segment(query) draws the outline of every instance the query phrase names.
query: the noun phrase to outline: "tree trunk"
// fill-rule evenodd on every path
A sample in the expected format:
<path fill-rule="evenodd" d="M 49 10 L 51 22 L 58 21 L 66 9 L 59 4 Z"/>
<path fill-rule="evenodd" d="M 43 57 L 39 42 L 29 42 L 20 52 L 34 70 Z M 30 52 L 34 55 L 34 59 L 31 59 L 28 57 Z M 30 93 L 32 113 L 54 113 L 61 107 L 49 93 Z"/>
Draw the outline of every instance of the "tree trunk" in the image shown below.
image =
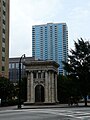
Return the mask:
<path fill-rule="evenodd" d="M 87 96 L 88 95 L 84 96 L 85 104 L 86 107 L 87 105 Z"/>

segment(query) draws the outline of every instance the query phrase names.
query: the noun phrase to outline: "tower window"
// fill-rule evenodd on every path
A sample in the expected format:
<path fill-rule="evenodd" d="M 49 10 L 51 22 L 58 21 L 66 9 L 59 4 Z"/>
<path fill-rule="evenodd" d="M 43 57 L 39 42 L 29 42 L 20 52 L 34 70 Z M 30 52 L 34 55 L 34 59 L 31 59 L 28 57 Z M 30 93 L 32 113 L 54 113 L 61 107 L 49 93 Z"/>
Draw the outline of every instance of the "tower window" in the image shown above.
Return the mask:
<path fill-rule="evenodd" d="M 5 26 L 5 20 L 3 18 L 3 23 Z"/>
<path fill-rule="evenodd" d="M 3 9 L 3 15 L 5 15 L 5 11 Z"/>
<path fill-rule="evenodd" d="M 3 5 L 5 8 L 5 4 L 6 5 L 4 1 L 3 0 Z"/>
<path fill-rule="evenodd" d="M 2 52 L 5 52 L 5 48 L 3 46 L 2 48 Z"/>
<path fill-rule="evenodd" d="M 2 38 L 2 40 L 5 44 L 5 38 Z"/>
<path fill-rule="evenodd" d="M 5 29 L 3 29 L 3 33 L 5 34 Z"/>
<path fill-rule="evenodd" d="M 2 61 L 5 61 L 5 57 L 2 57 Z"/>
<path fill-rule="evenodd" d="M 2 71 L 5 71 L 5 67 L 3 65 L 2 67 Z"/>

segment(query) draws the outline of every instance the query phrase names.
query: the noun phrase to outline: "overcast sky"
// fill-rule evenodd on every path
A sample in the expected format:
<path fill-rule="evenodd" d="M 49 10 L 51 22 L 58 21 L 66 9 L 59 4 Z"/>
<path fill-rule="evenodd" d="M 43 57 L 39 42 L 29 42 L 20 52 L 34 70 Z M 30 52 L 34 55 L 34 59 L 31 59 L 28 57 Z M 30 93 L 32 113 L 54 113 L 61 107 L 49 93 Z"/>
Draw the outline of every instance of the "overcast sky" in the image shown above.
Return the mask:
<path fill-rule="evenodd" d="M 73 43 L 74 39 L 75 41 L 79 38 L 82 37 L 83 39 L 90 40 L 90 0 L 10 0 L 10 43 L 9 56 L 12 57 L 19 57 L 23 54 L 25 53 L 27 57 L 28 56 L 32 56 L 32 25 L 44 24 L 49 23 L 61 23 L 65 22 L 67 24 L 68 28 L 68 39 L 69 49 L 74 47 Z"/>

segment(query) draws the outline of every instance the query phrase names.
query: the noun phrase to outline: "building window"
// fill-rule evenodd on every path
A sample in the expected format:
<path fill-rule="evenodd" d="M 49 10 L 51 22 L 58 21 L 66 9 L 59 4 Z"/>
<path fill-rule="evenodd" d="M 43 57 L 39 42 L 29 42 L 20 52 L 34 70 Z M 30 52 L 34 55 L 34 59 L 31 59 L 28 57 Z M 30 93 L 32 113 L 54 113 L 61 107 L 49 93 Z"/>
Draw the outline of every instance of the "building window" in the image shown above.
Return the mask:
<path fill-rule="evenodd" d="M 36 78 L 36 73 L 34 71 L 33 76 L 33 78 Z"/>
<path fill-rule="evenodd" d="M 2 38 L 3 43 L 5 43 L 5 38 Z"/>
<path fill-rule="evenodd" d="M 3 33 L 5 34 L 5 29 L 3 29 Z"/>
<path fill-rule="evenodd" d="M 19 63 L 16 63 L 16 69 L 19 69 Z"/>
<path fill-rule="evenodd" d="M 2 71 L 5 71 L 5 67 L 3 65 L 2 67 Z"/>
<path fill-rule="evenodd" d="M 14 68 L 14 63 L 12 63 L 12 68 Z"/>
<path fill-rule="evenodd" d="M 4 1 L 3 0 L 3 5 L 5 8 L 5 4 L 6 5 Z"/>
<path fill-rule="evenodd" d="M 38 73 L 38 78 L 41 78 L 41 73 Z"/>
<path fill-rule="evenodd" d="M 2 61 L 5 61 L 5 57 L 2 57 Z"/>
<path fill-rule="evenodd" d="M 3 46 L 2 48 L 2 52 L 5 52 L 5 48 Z"/>
<path fill-rule="evenodd" d="M 5 26 L 5 20 L 3 18 L 3 23 Z"/>
<path fill-rule="evenodd" d="M 3 10 L 3 15 L 5 15 L 5 10 Z"/>
<path fill-rule="evenodd" d="M 11 64 L 9 64 L 9 69 L 11 69 Z"/>

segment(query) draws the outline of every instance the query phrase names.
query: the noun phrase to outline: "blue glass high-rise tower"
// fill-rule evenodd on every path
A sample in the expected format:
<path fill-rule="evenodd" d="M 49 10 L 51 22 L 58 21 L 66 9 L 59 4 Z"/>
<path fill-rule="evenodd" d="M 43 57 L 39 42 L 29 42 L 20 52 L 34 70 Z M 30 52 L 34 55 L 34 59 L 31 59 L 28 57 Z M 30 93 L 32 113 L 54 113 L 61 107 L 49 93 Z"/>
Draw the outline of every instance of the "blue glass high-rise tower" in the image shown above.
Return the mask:
<path fill-rule="evenodd" d="M 60 74 L 65 74 L 65 70 L 64 72 L 62 61 L 67 61 L 68 53 L 68 31 L 66 23 L 48 23 L 46 24 L 40 25 L 36 25 L 32 26 L 32 56 L 38 59 L 47 60 L 53 60 L 60 64 L 59 70 Z"/>

